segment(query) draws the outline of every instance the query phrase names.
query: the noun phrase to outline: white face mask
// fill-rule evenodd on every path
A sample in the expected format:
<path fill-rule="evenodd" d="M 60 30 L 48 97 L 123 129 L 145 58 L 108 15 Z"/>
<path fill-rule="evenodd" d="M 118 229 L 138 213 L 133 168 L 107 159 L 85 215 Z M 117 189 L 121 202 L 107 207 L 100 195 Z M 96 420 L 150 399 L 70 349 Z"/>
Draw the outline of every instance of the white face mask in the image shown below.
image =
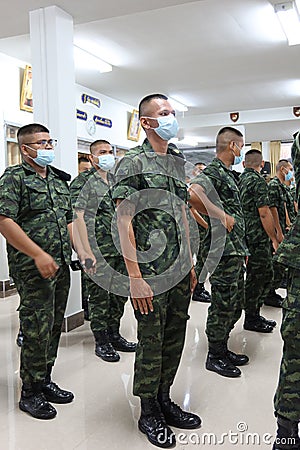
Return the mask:
<path fill-rule="evenodd" d="M 48 150 L 42 149 L 36 150 L 31 147 L 27 145 L 25 146 L 29 148 L 32 150 L 36 151 L 37 155 L 37 157 L 35 158 L 30 157 L 36 164 L 42 167 L 45 167 L 53 162 L 55 158 L 55 154 L 54 150 Z"/>
<path fill-rule="evenodd" d="M 163 140 L 168 141 L 176 136 L 179 128 L 178 123 L 176 117 L 172 114 L 167 115 L 169 116 L 161 116 L 156 118 L 150 117 L 145 117 L 150 119 L 157 120 L 159 126 L 155 128 L 150 128 L 153 129 Z"/>
<path fill-rule="evenodd" d="M 96 157 L 98 158 L 98 162 L 96 162 L 96 165 L 101 169 L 105 171 L 107 171 L 111 170 L 114 166 L 115 162 L 115 158 L 113 154 L 106 154 L 104 155 Z M 93 156 L 95 156 L 94 154 Z"/>

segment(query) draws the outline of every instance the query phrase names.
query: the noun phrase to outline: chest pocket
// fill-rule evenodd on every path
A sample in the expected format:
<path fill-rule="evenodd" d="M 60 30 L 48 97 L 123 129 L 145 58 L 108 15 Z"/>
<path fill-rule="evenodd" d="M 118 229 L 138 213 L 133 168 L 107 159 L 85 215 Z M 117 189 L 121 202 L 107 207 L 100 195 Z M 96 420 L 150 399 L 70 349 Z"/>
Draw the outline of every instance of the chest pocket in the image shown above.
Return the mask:
<path fill-rule="evenodd" d="M 61 209 L 66 210 L 70 209 L 70 196 L 68 188 L 64 184 L 55 182 L 54 186 L 55 192 L 55 198 L 53 198 L 54 207 L 55 206 L 56 206 Z"/>
<path fill-rule="evenodd" d="M 170 190 L 168 177 L 164 175 L 160 174 L 146 173 L 148 174 L 144 174 L 144 178 L 143 189 L 140 193 L 140 201 L 142 205 L 153 208 L 158 207 L 167 207 L 170 203 L 170 199 L 169 190 Z"/>
<path fill-rule="evenodd" d="M 47 186 L 46 184 L 38 183 L 33 181 L 29 181 L 25 180 L 25 183 L 27 190 L 29 201 L 30 209 L 33 210 L 44 210 L 48 209 L 51 205 L 50 204 L 50 200 Z"/>

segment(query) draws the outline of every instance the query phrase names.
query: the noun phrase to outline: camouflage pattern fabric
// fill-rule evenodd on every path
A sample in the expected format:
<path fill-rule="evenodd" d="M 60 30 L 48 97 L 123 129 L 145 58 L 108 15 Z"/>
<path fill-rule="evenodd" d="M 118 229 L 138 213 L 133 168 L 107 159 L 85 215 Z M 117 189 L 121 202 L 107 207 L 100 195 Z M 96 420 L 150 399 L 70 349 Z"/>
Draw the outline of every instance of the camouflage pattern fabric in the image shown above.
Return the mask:
<path fill-rule="evenodd" d="M 7 168 L 0 179 L 0 214 L 11 218 L 22 228 L 24 232 L 46 252 L 52 256 L 60 267 L 54 280 L 43 279 L 37 270 L 33 260 L 8 244 L 8 257 L 10 273 L 14 280 L 20 297 L 19 315 L 24 337 L 24 343 L 21 350 L 21 364 L 20 375 L 24 383 L 30 383 L 44 380 L 47 372 L 47 366 L 54 366 L 68 294 L 70 283 L 69 264 L 71 260 L 71 245 L 67 225 L 72 222 L 73 217 L 68 186 L 48 165 L 48 173 L 45 179 L 39 176 L 30 165 L 25 163 Z"/>
<path fill-rule="evenodd" d="M 278 263 L 283 265 L 286 267 L 291 267 L 296 269 L 300 269 L 300 215 L 299 210 L 296 218 L 290 230 L 285 237 L 284 241 L 280 245 L 278 249 L 274 258 Z M 295 177 L 297 184 L 297 192 L 299 192 L 300 182 L 300 152 L 299 137 L 299 133 L 298 133 L 292 147 L 292 155 L 295 173 Z"/>
<path fill-rule="evenodd" d="M 285 234 L 287 226 L 286 221 L 285 205 L 287 201 L 286 198 L 286 191 L 285 186 L 279 179 L 276 175 L 268 184 L 268 192 L 270 204 L 268 205 L 271 207 L 276 207 L 278 212 L 279 221 L 283 234 Z"/>
<path fill-rule="evenodd" d="M 283 352 L 280 370 L 279 383 L 275 394 L 274 403 L 275 411 L 280 415 L 292 421 L 300 421 L 300 269 L 289 268 L 288 275 L 288 294 L 287 298 L 284 302 L 283 309 L 283 316 L 281 328 L 281 335 L 284 342 Z"/>
<path fill-rule="evenodd" d="M 255 170 L 247 167 L 241 175 L 239 180 L 240 194 L 246 226 L 246 240 L 250 255 L 248 259 L 246 274 L 245 293 L 245 312 L 253 316 L 259 310 L 272 287 L 273 275 L 272 256 L 270 240 L 262 225 L 258 209 L 264 206 L 269 206 L 268 189 L 265 179 Z"/>
<path fill-rule="evenodd" d="M 53 280 L 43 279 L 33 264 L 26 273 L 22 272 L 15 274 L 14 279 L 20 298 L 20 305 L 18 309 L 24 340 L 21 349 L 21 358 L 20 375 L 23 382 L 29 384 L 44 381 L 48 368 L 54 365 L 57 354 L 62 325 L 69 292 L 70 278 L 69 266 L 65 265 L 61 266 L 56 276 Z"/>
<path fill-rule="evenodd" d="M 186 208 L 187 190 L 185 183 L 184 160 L 180 151 L 169 147 L 167 155 L 161 156 L 156 154 L 146 138 L 143 145 L 130 150 L 118 164 L 115 173 L 117 183 L 113 191 L 113 199 L 129 199 L 135 206 L 136 215 L 133 220 L 133 226 L 137 247 L 138 263 L 144 278 L 150 285 L 154 292 L 153 305 L 155 310 L 147 315 L 135 312 L 138 325 L 138 344 L 136 353 L 134 383 L 133 391 L 135 395 L 145 398 L 155 397 L 160 386 L 167 388 L 172 384 L 179 364 L 184 343 L 188 308 L 190 301 L 190 274 L 191 264 L 185 233 L 182 229 L 182 204 Z M 160 294 L 156 292 L 156 286 L 150 283 L 159 279 Z"/>
<path fill-rule="evenodd" d="M 213 274 L 210 275 L 211 291 L 211 303 L 208 309 L 208 313 L 206 327 L 206 332 L 209 343 L 216 343 L 227 342 L 229 335 L 235 324 L 240 318 L 242 310 L 245 306 L 244 301 L 244 275 L 245 273 L 244 258 L 240 256 L 223 256 L 219 262 Z"/>
<path fill-rule="evenodd" d="M 294 204 L 294 196 L 290 187 L 285 185 L 284 185 L 286 192 L 286 206 L 289 218 L 291 223 L 293 223 L 296 217 L 296 212 Z"/>
<path fill-rule="evenodd" d="M 58 265 L 65 263 L 69 264 L 71 260 L 71 244 L 66 224 L 72 223 L 73 217 L 68 185 L 55 174 L 49 165 L 47 178 L 40 177 L 30 165 L 25 162 L 20 165 L 8 167 L 0 179 L 0 214 L 8 217 L 15 221 L 32 240 L 55 259 Z M 7 244 L 9 268 L 12 277 L 18 271 L 26 271 L 28 266 L 32 265 L 31 258 Z"/>
<path fill-rule="evenodd" d="M 136 213 L 133 221 L 133 225 L 137 246 L 137 254 L 139 266 L 143 276 L 151 278 L 164 273 L 168 269 L 172 268 L 172 273 L 181 274 L 177 277 L 181 279 L 190 271 L 191 264 L 185 230 L 183 233 L 182 205 L 186 205 L 187 197 L 187 188 L 185 182 L 184 161 L 180 156 L 177 157 L 173 155 L 174 150 L 169 147 L 167 156 L 161 156 L 155 153 L 150 144 L 146 139 L 143 145 L 130 150 L 120 161 L 115 171 L 116 183 L 113 192 L 113 199 L 129 199 L 135 206 Z M 181 151 L 177 150 L 179 155 Z"/>
<path fill-rule="evenodd" d="M 246 243 L 245 236 L 245 223 L 240 198 L 239 190 L 234 176 L 221 160 L 215 158 L 204 170 L 200 175 L 193 179 L 193 183 L 197 183 L 203 187 L 208 198 L 216 205 L 235 218 L 235 224 L 232 231 L 228 233 L 218 220 L 210 218 L 209 223 L 209 230 L 205 237 L 204 244 L 204 251 L 207 256 L 211 241 L 214 227 L 219 228 L 223 227 L 225 231 L 225 238 L 222 242 L 224 246 L 224 250 L 218 247 L 218 242 L 214 242 L 215 250 L 210 251 L 212 256 L 209 265 L 216 268 L 210 277 L 211 289 L 211 302 L 208 312 L 206 331 L 209 343 L 214 343 L 227 342 L 230 332 L 239 318 L 244 307 L 244 259 L 249 253 Z M 221 259 L 214 260 L 213 256 L 214 252 L 217 256 L 221 254 Z"/>
<path fill-rule="evenodd" d="M 153 302 L 154 311 L 147 315 L 143 315 L 139 312 L 135 311 L 135 316 L 138 322 L 138 342 L 135 360 L 133 394 L 143 398 L 149 398 L 157 396 L 159 387 L 166 391 L 173 383 L 180 361 L 185 339 L 186 325 L 189 318 L 188 313 L 188 309 L 190 301 L 190 283 L 189 276 L 186 276 L 177 286 L 165 293 L 154 297 Z"/>
<path fill-rule="evenodd" d="M 101 266 L 97 267 L 97 268 L 98 274 L 94 277 L 87 277 L 86 281 L 89 294 L 89 305 L 88 303 L 91 330 L 94 332 L 103 331 L 111 328 L 119 331 L 120 323 L 121 318 L 124 312 L 124 307 L 129 297 L 125 297 L 118 295 L 116 295 L 112 292 L 103 288 L 97 281 L 101 276 L 106 277 L 106 272 L 104 271 L 101 275 Z M 106 259 L 110 267 L 114 267 L 117 271 L 121 271 L 124 273 L 125 269 L 125 265 L 123 261 L 118 258 L 111 257 Z"/>
<path fill-rule="evenodd" d="M 119 330 L 120 320 L 123 314 L 127 297 L 116 295 L 112 292 L 109 292 L 114 274 L 107 271 L 107 265 L 111 268 L 121 273 L 125 274 L 125 264 L 114 242 L 118 242 L 118 237 L 117 228 L 113 226 L 114 222 L 113 219 L 115 212 L 115 203 L 112 198 L 110 188 L 114 180 L 112 173 L 108 173 L 108 184 L 104 181 L 95 168 L 80 174 L 72 181 L 70 188 L 73 206 L 75 210 L 80 210 L 84 211 L 84 219 L 86 224 L 90 246 L 97 259 L 96 274 L 84 277 L 89 297 L 89 303 L 90 325 L 93 332 L 106 330 L 110 327 Z"/>
<path fill-rule="evenodd" d="M 245 293 L 245 312 L 250 315 L 254 315 L 260 309 L 269 293 L 270 289 L 274 286 L 273 279 L 274 278 L 272 256 L 271 246 L 268 243 L 267 245 L 258 243 L 253 246 L 249 245 L 248 246 L 251 255 L 248 259 L 246 270 Z M 282 274 L 282 267 L 279 268 Z"/>
<path fill-rule="evenodd" d="M 207 196 L 215 205 L 224 210 L 224 212 L 234 217 L 235 223 L 233 230 L 225 235 L 225 244 L 223 239 L 220 240 L 224 248 L 222 256 L 244 256 L 248 255 L 248 251 L 245 239 L 245 223 L 240 200 L 239 190 L 234 176 L 221 160 L 215 158 L 199 175 L 192 180 L 193 184 L 198 184 L 202 186 Z M 203 243 L 205 256 L 208 254 L 210 248 L 212 232 L 214 227 L 220 228 L 220 221 L 216 219 L 210 218 L 208 232 Z M 215 252 L 219 254 L 220 250 L 217 242 L 215 244 Z M 222 229 L 224 230 L 223 224 Z"/>
<path fill-rule="evenodd" d="M 288 277 L 287 296 L 283 303 L 283 319 L 281 329 L 281 333 L 284 343 L 283 354 L 281 364 L 279 381 L 274 401 L 275 411 L 284 417 L 291 420 L 300 421 L 300 319 L 300 212 L 298 211 L 295 221 L 284 240 L 280 245 L 275 256 L 276 260 L 288 268 Z M 298 194 L 300 185 L 300 155 L 299 132 L 294 141 L 292 148 L 292 155 Z"/>

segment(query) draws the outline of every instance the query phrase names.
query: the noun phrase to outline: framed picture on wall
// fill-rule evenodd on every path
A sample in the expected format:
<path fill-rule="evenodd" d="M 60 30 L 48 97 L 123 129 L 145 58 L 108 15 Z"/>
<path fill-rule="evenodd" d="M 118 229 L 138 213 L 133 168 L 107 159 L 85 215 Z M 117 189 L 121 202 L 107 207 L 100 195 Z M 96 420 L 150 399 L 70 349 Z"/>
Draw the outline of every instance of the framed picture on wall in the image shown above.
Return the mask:
<path fill-rule="evenodd" d="M 139 119 L 139 114 L 138 110 L 134 109 L 131 114 L 131 116 L 128 129 L 127 138 L 130 140 L 134 141 L 138 141 L 139 139 L 141 128 L 141 127 Z"/>
<path fill-rule="evenodd" d="M 32 89 L 32 69 L 30 65 L 26 65 L 24 72 L 21 90 L 20 107 L 20 109 L 25 111 L 32 112 L 33 112 L 33 108 Z"/>

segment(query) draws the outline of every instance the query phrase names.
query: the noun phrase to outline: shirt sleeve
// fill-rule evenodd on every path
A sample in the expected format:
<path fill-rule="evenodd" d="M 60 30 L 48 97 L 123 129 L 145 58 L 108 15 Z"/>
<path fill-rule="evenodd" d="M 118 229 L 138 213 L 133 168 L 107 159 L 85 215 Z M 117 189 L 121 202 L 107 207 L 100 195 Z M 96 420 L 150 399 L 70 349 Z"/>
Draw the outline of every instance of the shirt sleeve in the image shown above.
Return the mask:
<path fill-rule="evenodd" d="M 0 179 L 0 215 L 8 217 L 15 221 L 18 216 L 21 198 L 21 189 L 20 180 L 18 176 L 12 174 L 8 167 Z"/>
<path fill-rule="evenodd" d="M 79 175 L 71 182 L 70 189 L 72 205 L 73 209 L 77 210 L 75 209 L 85 210 L 87 206 L 87 200 L 89 197 L 87 190 L 88 185 L 84 182 L 83 178 Z"/>
<path fill-rule="evenodd" d="M 257 208 L 260 208 L 264 206 L 269 206 L 270 203 L 268 193 L 268 188 L 267 184 L 264 179 L 260 178 L 258 178 L 258 180 L 256 184 L 255 185 L 255 203 Z"/>
<path fill-rule="evenodd" d="M 280 195 L 277 186 L 272 183 L 270 183 L 268 187 L 269 205 L 270 207 L 274 207 L 278 208 L 280 203 Z"/>
<path fill-rule="evenodd" d="M 112 197 L 114 200 L 121 199 L 128 199 L 135 194 L 140 190 L 140 184 L 141 170 L 139 170 L 136 163 L 133 158 L 125 156 L 121 159 L 116 168 L 115 173 L 115 183 L 112 189 Z"/>

